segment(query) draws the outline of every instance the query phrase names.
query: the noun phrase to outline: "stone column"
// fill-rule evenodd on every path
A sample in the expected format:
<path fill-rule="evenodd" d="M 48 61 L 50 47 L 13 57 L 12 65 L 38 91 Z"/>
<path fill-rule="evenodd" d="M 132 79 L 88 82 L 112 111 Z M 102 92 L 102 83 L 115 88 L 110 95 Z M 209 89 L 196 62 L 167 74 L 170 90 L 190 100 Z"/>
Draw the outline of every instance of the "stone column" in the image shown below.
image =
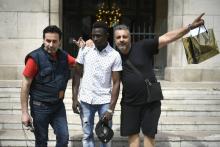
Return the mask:
<path fill-rule="evenodd" d="M 165 80 L 178 82 L 189 81 L 197 82 L 202 81 L 220 81 L 220 55 L 217 55 L 212 58 L 205 61 L 199 64 L 188 64 L 186 60 L 185 53 L 181 39 L 167 46 L 167 66 L 165 70 Z M 220 20 L 220 10 L 219 8 L 220 4 L 220 0 L 213 0 L 209 1 L 205 0 L 168 0 L 168 31 L 179 28 L 179 27 L 186 26 L 194 20 L 199 15 L 204 12 L 206 13 L 204 17 L 206 28 L 213 28 L 217 41 L 219 47 L 220 45 L 220 26 L 219 28 Z"/>

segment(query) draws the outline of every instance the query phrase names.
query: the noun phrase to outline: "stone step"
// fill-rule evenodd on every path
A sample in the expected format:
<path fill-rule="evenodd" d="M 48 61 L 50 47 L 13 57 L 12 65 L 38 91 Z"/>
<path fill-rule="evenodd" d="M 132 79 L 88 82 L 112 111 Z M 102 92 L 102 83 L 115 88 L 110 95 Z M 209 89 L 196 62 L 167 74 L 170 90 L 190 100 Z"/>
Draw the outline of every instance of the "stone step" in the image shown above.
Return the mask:
<path fill-rule="evenodd" d="M 174 117 L 178 116 L 187 117 L 191 116 L 194 117 L 192 116 L 197 117 L 197 116 L 204 117 L 220 117 L 220 114 L 215 112 L 209 112 L 208 114 L 205 112 L 200 112 L 196 113 L 192 112 L 163 112 L 162 111 L 161 116 L 168 117 Z M 19 111 L 5 111 L 0 113 L 10 115 L 13 114 L 19 115 L 22 113 Z M 68 110 L 67 115 L 72 115 L 72 112 L 69 112 Z M 116 115 L 120 115 L 119 111 L 118 113 L 114 114 Z"/>
<path fill-rule="evenodd" d="M 167 131 L 165 132 L 158 132 L 155 139 L 156 139 L 156 147 L 219 147 L 220 141 L 220 132 L 218 131 Z M 28 131 L 25 131 L 27 137 L 25 137 L 24 131 L 20 130 L 0 130 L 0 134 L 1 134 L 0 138 L 1 142 L 1 147 L 11 146 L 16 147 L 22 147 L 26 146 L 26 142 L 27 143 L 29 147 L 33 147 L 34 145 L 34 137 L 32 133 Z M 69 132 L 70 134 L 70 138 L 69 147 L 80 147 L 82 146 L 81 142 L 82 134 L 78 132 Z M 115 133 L 112 142 L 112 146 L 115 147 L 124 147 L 128 146 L 126 137 L 122 137 L 117 133 Z M 55 146 L 55 135 L 50 130 L 49 137 L 49 147 Z M 97 137 L 95 137 L 96 145 L 97 146 L 98 144 Z"/>
<path fill-rule="evenodd" d="M 193 95 L 195 96 L 189 95 L 175 95 L 177 96 L 173 95 L 169 95 L 169 96 L 164 95 L 164 100 L 172 100 L 176 101 L 181 100 L 194 100 L 198 101 L 203 100 L 209 100 L 207 101 L 212 100 L 210 101 L 215 100 L 216 100 L 216 102 L 220 100 L 220 94 L 218 95 L 201 95 L 197 94 L 199 95 Z M 14 96 L 7 96 L 5 95 L 1 97 L 0 95 L 0 101 L 3 102 L 18 102 L 20 101 L 20 97 L 19 95 L 21 94 L 14 94 Z M 70 96 L 65 96 L 64 100 L 69 103 L 73 102 L 72 101 L 72 97 Z M 117 102 L 120 103 L 121 97 L 120 95 Z"/>
<path fill-rule="evenodd" d="M 187 87 L 188 88 L 173 87 L 175 86 L 167 87 L 162 87 L 163 92 L 164 94 L 168 93 L 179 94 L 197 94 L 197 92 L 201 92 L 201 94 L 219 94 L 220 92 L 220 84 L 218 88 L 212 88 L 206 87 L 202 88 L 198 87 L 193 88 Z M 16 93 L 20 93 L 21 89 L 21 87 L 0 87 L 0 89 L 1 95 L 5 93 L 12 93 L 10 92 Z M 66 90 L 67 95 L 68 94 L 72 93 L 72 89 L 71 86 L 68 86 Z M 122 91 L 122 88 L 121 89 Z"/>
<path fill-rule="evenodd" d="M 186 103 L 187 100 L 182 100 L 181 102 L 185 101 L 186 104 L 180 103 L 179 104 L 177 100 L 177 103 L 171 102 L 173 103 L 165 102 L 168 100 L 163 100 L 162 103 L 162 109 L 165 110 L 178 110 L 176 111 L 182 110 L 203 111 L 220 111 L 220 103 L 204 104 L 196 104 L 198 103 L 190 104 Z M 21 108 L 20 102 L 19 100 L 16 102 L 1 102 L 0 105 L 0 110 L 8 110 L 6 109 L 17 110 L 15 109 L 20 110 Z M 66 102 L 66 99 L 64 102 L 67 110 L 72 109 L 72 104 L 70 100 L 70 102 Z M 119 102 L 116 106 L 115 110 L 121 110 Z"/>
<path fill-rule="evenodd" d="M 218 100 L 219 102 L 220 98 L 220 92 L 211 91 L 206 91 L 206 89 L 201 90 L 203 91 L 196 90 L 192 91 L 188 91 L 186 90 L 183 92 L 180 91 L 182 90 L 177 90 L 173 91 L 169 90 L 165 90 L 163 91 L 164 99 L 167 100 Z M 0 92 L 0 102 L 6 102 L 10 101 L 11 102 L 15 101 L 16 102 L 20 100 L 20 92 L 13 92 L 9 90 L 10 91 L 4 91 Z M 71 102 L 72 97 L 72 93 L 67 91 L 65 95 L 65 101 L 70 102 Z M 120 93 L 118 102 L 119 103 L 122 96 Z"/>
<path fill-rule="evenodd" d="M 177 111 L 171 110 L 173 111 L 164 110 L 161 112 L 161 116 L 171 117 L 178 116 L 186 117 L 191 116 L 198 117 L 196 116 L 207 117 L 220 117 L 220 113 L 215 111 L 210 111 L 208 112 L 204 111 L 200 112 L 190 111 Z M 1 109 L 0 114 L 5 114 L 9 115 L 13 114 L 20 115 L 21 113 L 21 111 L 19 110 L 4 110 L 2 111 Z M 73 114 L 72 110 L 67 110 L 67 115 L 71 115 Z M 115 110 L 114 115 L 120 115 L 120 111 L 116 111 Z"/>
<path fill-rule="evenodd" d="M 212 104 L 220 104 L 220 94 L 219 97 L 211 96 L 206 96 L 202 95 L 202 96 L 193 97 L 190 95 L 188 96 L 184 96 L 186 97 L 180 96 L 182 97 L 178 96 L 174 97 L 168 96 L 164 96 L 164 100 L 161 102 L 164 104 L 198 104 L 196 105 L 205 104 L 207 105 Z M 17 97 L 9 97 L 3 96 L 5 97 L 0 97 L 0 103 L 3 102 L 20 103 L 20 98 L 18 93 L 16 96 Z M 72 103 L 72 98 L 70 97 L 65 97 L 64 99 L 64 103 Z M 121 98 L 120 96 L 116 104 L 120 104 Z"/>
<path fill-rule="evenodd" d="M 161 102 L 164 104 L 192 104 L 201 105 L 199 104 L 205 105 L 203 104 L 209 105 L 216 104 L 220 104 L 220 92 L 216 90 L 198 89 L 191 91 L 193 90 L 190 91 L 186 89 L 177 89 L 179 90 L 173 89 L 165 89 L 164 91 L 163 89 L 164 97 L 164 101 Z M 2 92 L 0 94 L 0 102 L 20 102 L 20 88 L 0 88 L 0 89 Z M 68 87 L 65 98 L 65 103 L 70 103 L 72 102 L 71 97 L 71 89 L 69 88 Z M 121 94 L 117 103 L 119 105 L 121 98 Z"/>
<path fill-rule="evenodd" d="M 163 92 L 165 99 L 162 103 L 162 112 L 158 127 L 159 132 L 156 138 L 156 146 L 159 147 L 219 147 L 220 141 L 220 82 L 200 82 L 172 83 L 174 82 L 161 81 Z M 0 146 L 9 146 L 13 147 L 20 146 L 24 147 L 26 144 L 24 134 L 20 120 L 21 113 L 20 108 L 20 91 L 21 81 L 0 81 Z M 82 131 L 79 116 L 73 113 L 71 107 L 71 98 L 72 94 L 71 89 L 71 80 L 67 87 L 65 98 L 70 136 L 70 142 L 69 146 L 74 147 L 81 147 Z M 120 108 L 121 90 L 113 119 L 113 130 L 116 132 L 112 142 L 112 147 L 123 147 L 128 146 L 127 142 L 127 138 L 122 137 L 119 135 L 120 121 Z M 50 139 L 49 146 L 54 146 L 55 142 L 55 137 L 51 128 L 50 129 Z M 29 131 L 25 131 L 28 135 L 29 140 L 33 140 L 31 144 L 28 140 L 28 146 L 34 146 L 33 139 L 33 135 Z M 98 117 L 96 115 L 95 122 L 98 122 Z"/>
<path fill-rule="evenodd" d="M 159 121 L 158 130 L 163 131 L 181 131 L 185 130 L 194 131 L 213 131 L 217 130 L 220 131 L 220 117 L 166 117 L 162 116 Z M 22 129 L 21 121 L 21 115 L 0 115 L 1 120 L 0 121 L 0 125 L 1 125 L 0 129 L 4 130 L 11 129 Z M 68 120 L 68 125 L 70 130 L 74 130 L 81 131 L 81 122 L 79 116 L 75 114 L 67 116 Z M 119 131 L 120 125 L 120 116 L 115 115 L 113 118 L 113 129 L 117 131 Z M 98 120 L 98 116 L 96 114 L 95 120 L 95 124 L 96 124 Z"/>
<path fill-rule="evenodd" d="M 180 100 L 174 99 L 168 99 L 161 101 L 161 102 L 163 106 L 170 105 L 181 105 L 179 104 L 184 105 L 205 105 L 209 106 L 210 104 L 210 106 L 215 105 L 220 105 L 220 98 L 218 101 L 217 99 L 211 100 L 191 100 L 187 99 L 189 100 L 181 99 L 183 100 L 178 99 Z M 1 99 L 0 97 L 0 103 L 10 103 L 9 106 L 11 109 L 11 105 L 20 105 L 20 99 Z M 70 105 L 72 104 L 72 100 L 68 99 L 65 99 L 64 101 L 65 105 Z M 119 101 L 116 105 L 116 108 L 119 109 L 120 109 L 120 98 Z M 20 106 L 15 106 L 18 107 L 20 108 Z"/>
<path fill-rule="evenodd" d="M 201 89 L 208 88 L 212 89 L 211 88 L 215 89 L 216 87 L 216 89 L 220 88 L 220 82 L 213 82 L 215 81 L 209 82 L 188 82 L 190 81 L 186 82 L 172 82 L 163 80 L 159 80 L 159 83 L 160 81 L 162 87 L 167 88 L 172 88 L 170 89 L 174 88 L 189 89 L 195 89 L 199 88 Z M 10 87 L 20 88 L 22 83 L 22 81 L 20 80 L 0 80 L 0 88 L 12 88 Z M 69 80 L 67 86 L 67 88 L 71 88 L 72 82 L 72 80 Z"/>
<path fill-rule="evenodd" d="M 203 112 L 203 111 L 207 112 L 211 112 L 214 111 L 219 112 L 220 110 L 220 104 L 208 104 L 210 105 L 204 104 L 199 104 L 201 105 L 193 104 L 190 105 L 186 104 L 185 105 L 180 103 L 176 104 L 168 104 L 164 103 L 161 108 L 165 111 L 193 111 L 197 112 L 199 111 Z M 0 105 L 0 110 L 20 110 L 21 108 L 20 102 L 1 102 Z M 72 104 L 70 103 L 65 103 L 66 109 L 72 111 Z M 119 104 L 117 104 L 115 109 L 116 111 L 121 109 Z"/>

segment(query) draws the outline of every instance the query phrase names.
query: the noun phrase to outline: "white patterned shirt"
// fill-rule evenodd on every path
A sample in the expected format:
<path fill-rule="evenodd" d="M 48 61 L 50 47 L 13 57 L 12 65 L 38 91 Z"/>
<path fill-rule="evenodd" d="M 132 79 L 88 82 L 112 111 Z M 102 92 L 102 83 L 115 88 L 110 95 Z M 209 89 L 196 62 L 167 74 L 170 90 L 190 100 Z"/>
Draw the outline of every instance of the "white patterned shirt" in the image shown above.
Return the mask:
<path fill-rule="evenodd" d="M 80 100 L 89 104 L 103 104 L 110 103 L 111 98 L 112 86 L 111 77 L 112 79 L 112 71 L 122 71 L 122 61 L 119 53 L 108 44 L 107 47 L 100 52 L 97 48 L 94 47 L 90 48 L 86 47 L 80 49 L 76 60 L 79 64 L 83 64 L 83 76 L 81 80 L 79 92 L 78 96 Z"/>

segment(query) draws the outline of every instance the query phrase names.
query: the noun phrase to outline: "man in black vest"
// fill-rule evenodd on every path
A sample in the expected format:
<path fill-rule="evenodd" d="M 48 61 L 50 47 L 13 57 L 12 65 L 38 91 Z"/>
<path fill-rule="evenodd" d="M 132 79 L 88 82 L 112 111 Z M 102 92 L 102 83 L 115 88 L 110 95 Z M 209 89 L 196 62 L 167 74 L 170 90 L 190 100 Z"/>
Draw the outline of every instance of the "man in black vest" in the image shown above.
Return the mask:
<path fill-rule="evenodd" d="M 63 50 L 59 49 L 61 41 L 61 37 L 62 33 L 60 29 L 56 26 L 47 26 L 43 31 L 43 45 L 39 48 L 33 51 L 26 56 L 25 61 L 25 67 L 23 72 L 23 76 L 20 99 L 21 98 L 22 119 L 21 117 L 22 122 L 25 126 L 29 126 L 32 124 L 32 120 L 28 112 L 28 100 L 30 95 L 30 101 L 29 101 L 31 113 L 33 120 L 34 132 L 36 141 L 35 142 L 35 147 L 47 147 L 48 135 L 48 128 L 50 124 L 54 130 L 57 140 L 56 147 L 67 147 L 69 138 L 67 122 L 66 113 L 65 107 L 63 101 L 65 91 L 70 75 L 70 69 L 75 63 L 75 59 Z"/>

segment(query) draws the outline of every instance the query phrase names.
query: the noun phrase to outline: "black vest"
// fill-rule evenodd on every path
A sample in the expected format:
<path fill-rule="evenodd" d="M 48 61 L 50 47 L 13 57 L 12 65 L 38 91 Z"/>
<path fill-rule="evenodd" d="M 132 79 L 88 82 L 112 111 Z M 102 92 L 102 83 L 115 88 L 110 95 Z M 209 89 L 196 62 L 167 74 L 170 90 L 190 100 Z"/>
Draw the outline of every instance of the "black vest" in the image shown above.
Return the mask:
<path fill-rule="evenodd" d="M 36 63 L 37 63 L 38 67 L 38 72 L 34 78 L 31 85 L 30 90 L 30 99 L 32 100 L 36 100 L 44 102 L 48 102 L 53 103 L 58 101 L 59 99 L 59 91 L 63 90 L 65 91 L 69 77 L 70 77 L 70 72 L 67 59 L 67 54 L 66 52 L 59 49 L 57 52 L 57 60 L 54 60 L 51 55 L 46 52 L 43 48 L 40 48 L 33 51 L 27 55 L 25 59 L 25 64 L 29 57 L 33 58 Z"/>

